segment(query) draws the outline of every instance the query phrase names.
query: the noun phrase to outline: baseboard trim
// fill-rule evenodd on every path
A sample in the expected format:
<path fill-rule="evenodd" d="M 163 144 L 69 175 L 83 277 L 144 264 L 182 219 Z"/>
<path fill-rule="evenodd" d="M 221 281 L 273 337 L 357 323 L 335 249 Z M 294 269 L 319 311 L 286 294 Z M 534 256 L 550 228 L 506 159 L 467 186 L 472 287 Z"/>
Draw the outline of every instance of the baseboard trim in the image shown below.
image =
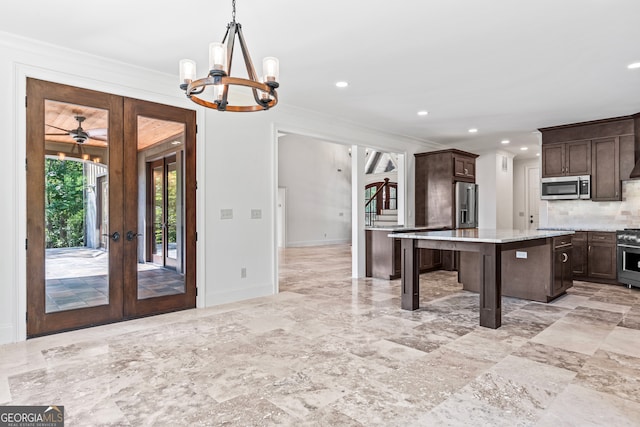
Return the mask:
<path fill-rule="evenodd" d="M 226 292 L 217 292 L 207 291 L 206 298 L 206 307 L 210 307 L 228 303 L 236 302 L 261 297 L 273 295 L 273 286 L 270 284 L 262 284 Z"/>
<path fill-rule="evenodd" d="M 350 244 L 352 239 L 337 239 L 335 240 L 328 240 L 308 241 L 288 242 L 286 247 L 299 247 L 320 246 L 325 246 L 343 244 Z"/>

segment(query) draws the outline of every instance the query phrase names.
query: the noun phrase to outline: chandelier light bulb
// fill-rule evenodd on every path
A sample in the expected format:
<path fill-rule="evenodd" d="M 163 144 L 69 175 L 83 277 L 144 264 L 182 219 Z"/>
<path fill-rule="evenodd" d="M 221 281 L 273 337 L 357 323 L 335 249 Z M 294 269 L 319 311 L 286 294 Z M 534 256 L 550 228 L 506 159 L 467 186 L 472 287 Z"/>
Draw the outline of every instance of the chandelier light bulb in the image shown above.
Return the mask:
<path fill-rule="evenodd" d="M 264 81 L 265 83 L 270 82 L 278 82 L 279 76 L 279 60 L 274 57 L 265 57 L 263 60 L 263 69 Z"/>
<path fill-rule="evenodd" d="M 223 84 L 215 84 L 217 85 L 213 85 L 213 95 L 214 99 L 218 101 L 222 101 L 225 87 Z"/>
<path fill-rule="evenodd" d="M 196 80 L 196 62 L 192 60 L 188 59 L 183 59 L 179 61 L 180 71 L 180 84 L 188 84 L 195 80 Z"/>
<path fill-rule="evenodd" d="M 212 42 L 209 46 L 209 71 L 223 71 L 226 75 L 227 69 L 227 64 L 226 49 L 223 43 L 216 42 Z"/>

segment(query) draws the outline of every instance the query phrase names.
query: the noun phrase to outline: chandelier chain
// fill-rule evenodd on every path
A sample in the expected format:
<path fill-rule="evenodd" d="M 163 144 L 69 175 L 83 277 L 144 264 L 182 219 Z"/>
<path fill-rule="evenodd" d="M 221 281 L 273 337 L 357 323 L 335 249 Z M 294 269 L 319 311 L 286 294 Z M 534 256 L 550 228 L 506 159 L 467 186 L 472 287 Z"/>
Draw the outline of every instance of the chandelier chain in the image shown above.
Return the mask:
<path fill-rule="evenodd" d="M 236 20 L 236 1 L 234 0 L 232 0 L 232 20 L 235 24 Z"/>

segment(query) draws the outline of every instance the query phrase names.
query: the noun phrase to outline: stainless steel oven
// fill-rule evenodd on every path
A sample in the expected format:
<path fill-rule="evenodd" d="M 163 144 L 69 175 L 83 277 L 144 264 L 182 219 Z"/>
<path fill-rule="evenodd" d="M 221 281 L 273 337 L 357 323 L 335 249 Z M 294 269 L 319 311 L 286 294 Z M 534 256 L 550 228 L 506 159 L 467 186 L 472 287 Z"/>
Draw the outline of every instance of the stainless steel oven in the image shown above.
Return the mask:
<path fill-rule="evenodd" d="M 616 236 L 617 245 L 618 281 L 629 286 L 640 287 L 640 229 L 624 229 L 626 230 L 617 231 Z"/>

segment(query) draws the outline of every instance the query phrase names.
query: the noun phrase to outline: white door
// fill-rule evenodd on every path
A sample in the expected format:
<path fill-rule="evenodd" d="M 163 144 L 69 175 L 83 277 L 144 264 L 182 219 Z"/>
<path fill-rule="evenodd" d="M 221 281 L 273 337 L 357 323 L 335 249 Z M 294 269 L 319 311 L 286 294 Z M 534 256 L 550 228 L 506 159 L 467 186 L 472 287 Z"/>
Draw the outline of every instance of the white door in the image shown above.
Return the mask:
<path fill-rule="evenodd" d="M 277 243 L 279 248 L 286 247 L 286 188 L 282 187 L 278 187 L 277 214 Z"/>
<path fill-rule="evenodd" d="M 537 167 L 533 168 L 527 168 L 527 216 L 526 221 L 529 229 L 537 229 L 539 225 L 539 212 L 540 190 L 540 169 Z"/>

